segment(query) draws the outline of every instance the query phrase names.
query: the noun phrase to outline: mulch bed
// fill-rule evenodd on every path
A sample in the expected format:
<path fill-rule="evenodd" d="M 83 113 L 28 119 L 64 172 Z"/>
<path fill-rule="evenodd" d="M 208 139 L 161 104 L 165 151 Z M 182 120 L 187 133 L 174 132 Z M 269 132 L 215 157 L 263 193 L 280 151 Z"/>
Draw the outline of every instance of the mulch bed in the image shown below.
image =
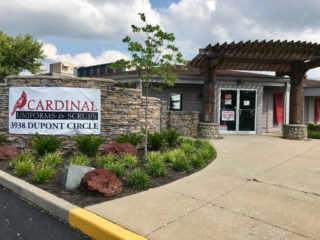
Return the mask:
<path fill-rule="evenodd" d="M 123 183 L 123 188 L 121 193 L 116 196 L 107 198 L 103 196 L 97 195 L 93 195 L 82 192 L 80 189 L 73 191 L 67 192 L 62 189 L 60 185 L 60 178 L 64 168 L 60 168 L 54 175 L 51 179 L 44 183 L 38 184 L 34 182 L 32 176 L 19 177 L 19 178 L 44 190 L 50 193 L 71 203 L 80 207 L 84 207 L 108 201 L 124 197 L 144 191 L 133 190 L 126 182 L 125 179 L 120 179 Z M 172 170 L 168 168 L 168 172 L 167 176 L 156 178 L 152 178 L 152 184 L 151 188 L 155 188 L 172 182 L 185 177 L 196 172 L 202 168 L 195 169 L 189 172 L 177 172 Z M 0 170 L 4 171 L 14 176 L 13 169 L 9 165 L 9 161 L 0 161 Z M 138 160 L 137 167 L 143 168 L 145 162 L 144 157 L 144 149 L 139 149 L 137 154 Z M 63 166 L 68 165 L 68 159 L 72 153 L 68 153 L 70 154 L 63 155 Z M 92 167 L 97 167 L 93 161 Z"/>

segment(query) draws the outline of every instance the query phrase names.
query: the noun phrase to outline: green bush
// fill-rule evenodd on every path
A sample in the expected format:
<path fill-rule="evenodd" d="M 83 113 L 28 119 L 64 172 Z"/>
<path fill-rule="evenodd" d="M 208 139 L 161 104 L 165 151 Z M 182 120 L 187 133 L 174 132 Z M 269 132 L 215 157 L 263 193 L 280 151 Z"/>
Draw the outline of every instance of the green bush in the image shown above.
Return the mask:
<path fill-rule="evenodd" d="M 156 151 L 161 149 L 166 146 L 166 133 L 164 132 L 156 132 L 152 133 L 148 133 L 148 147 Z"/>
<path fill-rule="evenodd" d="M 130 186 L 134 189 L 135 189 L 139 190 L 148 188 L 151 184 L 151 180 L 149 176 L 143 171 L 140 169 L 137 168 L 128 173 L 127 181 Z"/>
<path fill-rule="evenodd" d="M 167 131 L 165 135 L 166 137 L 166 142 L 171 146 L 177 145 L 176 144 L 178 140 L 181 135 L 181 134 L 176 131 L 176 129 L 172 129 L 168 131 Z"/>
<path fill-rule="evenodd" d="M 209 162 L 213 160 L 217 157 L 217 153 L 215 148 L 214 148 L 210 142 L 203 140 L 198 140 L 197 139 L 196 144 L 199 148 L 197 151 L 197 154 L 200 154 L 203 159 L 207 162 Z"/>
<path fill-rule="evenodd" d="M 146 173 L 151 176 L 158 177 L 167 175 L 167 171 L 166 167 L 164 163 L 161 159 L 162 158 L 156 158 L 152 159 L 152 158 L 148 160 L 147 161 L 145 165 L 146 169 Z"/>
<path fill-rule="evenodd" d="M 177 149 L 171 152 L 175 153 L 174 154 L 174 161 L 172 163 L 172 168 L 177 171 L 187 171 L 185 172 L 192 170 L 192 168 L 191 164 L 186 155 L 182 149 Z"/>
<path fill-rule="evenodd" d="M 62 163 L 62 156 L 60 154 L 56 153 L 46 153 L 42 158 L 41 160 L 42 164 L 51 166 L 55 169 L 57 169 Z"/>
<path fill-rule="evenodd" d="M 130 154 L 125 154 L 121 156 L 119 160 L 120 161 L 118 162 L 126 168 L 134 168 L 136 165 L 138 161 L 137 157 Z"/>
<path fill-rule="evenodd" d="M 34 171 L 34 181 L 37 183 L 42 183 L 48 180 L 52 177 L 55 172 L 53 166 L 44 164 L 39 164 Z"/>
<path fill-rule="evenodd" d="M 316 139 L 320 139 L 320 132 L 309 130 L 308 131 L 308 137 L 311 138 Z"/>
<path fill-rule="evenodd" d="M 192 154 L 189 158 L 189 160 L 192 166 L 196 168 L 202 167 L 205 163 L 205 161 L 202 157 L 201 155 L 196 154 Z"/>
<path fill-rule="evenodd" d="M 178 142 L 180 145 L 184 144 L 188 144 L 194 146 L 195 146 L 196 141 L 199 141 L 197 140 L 196 140 L 188 138 L 180 138 L 179 137 Z"/>
<path fill-rule="evenodd" d="M 117 157 L 113 154 L 111 153 L 107 153 L 109 154 L 98 156 L 97 155 L 96 160 L 98 167 L 103 168 L 107 165 L 113 163 L 115 162 L 113 161 L 115 161 Z"/>
<path fill-rule="evenodd" d="M 163 158 L 166 163 L 173 163 L 176 157 L 175 152 L 173 151 L 168 151 L 163 154 Z"/>
<path fill-rule="evenodd" d="M 28 141 L 28 144 L 37 151 L 37 152 L 39 156 L 43 156 L 46 153 L 51 153 L 57 151 L 60 147 L 62 143 L 65 139 L 60 139 L 55 136 L 45 136 L 37 133 L 31 137 Z"/>
<path fill-rule="evenodd" d="M 317 126 L 317 125 L 310 123 L 309 124 L 308 122 L 307 127 L 308 132 L 310 130 L 311 131 L 315 131 Z"/>
<path fill-rule="evenodd" d="M 153 152 L 148 152 L 145 156 L 145 160 L 147 161 L 154 160 L 158 160 L 162 161 L 163 159 L 163 157 L 161 153 L 160 152 L 152 151 Z"/>
<path fill-rule="evenodd" d="M 118 178 L 123 177 L 125 173 L 125 169 L 123 165 L 119 163 L 111 163 L 109 164 L 104 166 L 104 168 L 114 173 L 117 177 Z"/>
<path fill-rule="evenodd" d="M 90 161 L 88 157 L 86 155 L 80 154 L 75 156 L 74 156 L 70 158 L 69 163 L 71 165 L 84 166 L 88 166 L 90 165 Z"/>
<path fill-rule="evenodd" d="M 2 144 L 7 138 L 7 136 L 2 134 L 0 134 L 0 144 Z"/>
<path fill-rule="evenodd" d="M 180 147 L 181 150 L 185 152 L 183 153 L 190 154 L 195 151 L 195 149 L 194 145 L 192 145 L 188 143 L 182 143 Z"/>
<path fill-rule="evenodd" d="M 18 176 L 24 176 L 30 174 L 34 169 L 34 163 L 32 159 L 27 159 L 23 161 L 17 161 L 14 166 L 14 173 Z"/>
<path fill-rule="evenodd" d="M 101 136 L 95 138 L 91 135 L 82 135 L 84 136 L 79 136 L 71 139 L 76 142 L 76 146 L 79 152 L 90 157 L 96 156 L 98 152 L 99 148 L 99 147 L 105 140 L 105 138 Z"/>
<path fill-rule="evenodd" d="M 11 160 L 9 165 L 14 168 L 17 163 L 25 161 L 30 161 L 30 159 L 33 163 L 34 159 L 34 156 L 30 153 L 25 151 L 21 151 L 17 157 L 12 160 Z"/>
<path fill-rule="evenodd" d="M 135 147 L 137 147 L 139 143 L 143 140 L 144 136 L 140 134 L 134 133 L 130 134 L 124 134 L 114 137 L 113 140 L 114 141 L 118 143 L 130 143 Z"/>

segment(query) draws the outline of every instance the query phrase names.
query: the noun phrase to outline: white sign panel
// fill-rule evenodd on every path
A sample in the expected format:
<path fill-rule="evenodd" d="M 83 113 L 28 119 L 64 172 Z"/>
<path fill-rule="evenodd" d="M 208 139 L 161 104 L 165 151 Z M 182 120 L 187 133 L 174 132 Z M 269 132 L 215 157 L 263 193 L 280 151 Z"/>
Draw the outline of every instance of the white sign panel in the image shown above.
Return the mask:
<path fill-rule="evenodd" d="M 234 121 L 234 111 L 222 111 L 222 121 Z"/>
<path fill-rule="evenodd" d="M 100 89 L 78 88 L 52 87 L 11 87 L 9 91 L 9 133 L 16 134 L 33 134 L 37 133 L 42 134 L 64 135 L 69 134 L 100 134 L 100 118 L 101 93 Z"/>

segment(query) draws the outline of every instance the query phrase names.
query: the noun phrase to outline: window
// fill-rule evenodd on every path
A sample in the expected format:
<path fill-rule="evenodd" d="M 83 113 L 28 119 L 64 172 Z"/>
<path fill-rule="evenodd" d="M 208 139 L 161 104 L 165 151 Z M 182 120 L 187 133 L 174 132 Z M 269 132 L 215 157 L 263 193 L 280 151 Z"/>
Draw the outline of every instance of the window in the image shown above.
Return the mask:
<path fill-rule="evenodd" d="M 182 111 L 183 98 L 183 94 L 171 93 L 170 94 L 170 110 L 175 111 Z"/>
<path fill-rule="evenodd" d="M 85 76 L 91 76 L 91 70 L 92 69 L 89 68 L 85 69 Z"/>
<path fill-rule="evenodd" d="M 106 68 L 107 67 L 103 66 L 101 67 L 100 68 L 100 74 L 105 74 L 106 72 Z"/>
<path fill-rule="evenodd" d="M 98 75 L 98 68 L 96 67 L 94 68 L 92 68 L 92 75 Z"/>

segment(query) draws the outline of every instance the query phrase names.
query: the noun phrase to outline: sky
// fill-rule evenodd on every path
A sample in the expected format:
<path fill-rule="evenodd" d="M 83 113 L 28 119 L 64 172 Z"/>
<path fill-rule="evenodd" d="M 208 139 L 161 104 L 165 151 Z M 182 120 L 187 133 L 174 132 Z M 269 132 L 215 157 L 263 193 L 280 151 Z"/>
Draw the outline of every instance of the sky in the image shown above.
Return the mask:
<path fill-rule="evenodd" d="M 126 44 L 122 43 L 124 36 L 130 36 L 135 40 L 136 36 L 131 29 L 131 24 L 141 26 L 141 21 L 137 13 L 145 13 L 148 23 L 160 25 L 163 30 L 174 34 L 176 39 L 174 45 L 179 48 L 186 60 L 190 60 L 198 54 L 200 48 L 204 48 L 209 44 L 239 42 L 239 41 L 272 40 L 305 41 L 315 43 L 320 43 L 320 0 L 314 0 L 178 0 L 44 0 L 0 0 L 0 30 L 11 36 L 28 33 L 43 43 L 43 49 L 47 56 L 44 62 L 44 71 L 49 70 L 49 64 L 61 61 L 71 63 L 75 66 L 87 66 L 113 62 L 121 58 L 130 59 Z M 320 80 L 320 67 L 307 72 L 308 78 Z"/>

